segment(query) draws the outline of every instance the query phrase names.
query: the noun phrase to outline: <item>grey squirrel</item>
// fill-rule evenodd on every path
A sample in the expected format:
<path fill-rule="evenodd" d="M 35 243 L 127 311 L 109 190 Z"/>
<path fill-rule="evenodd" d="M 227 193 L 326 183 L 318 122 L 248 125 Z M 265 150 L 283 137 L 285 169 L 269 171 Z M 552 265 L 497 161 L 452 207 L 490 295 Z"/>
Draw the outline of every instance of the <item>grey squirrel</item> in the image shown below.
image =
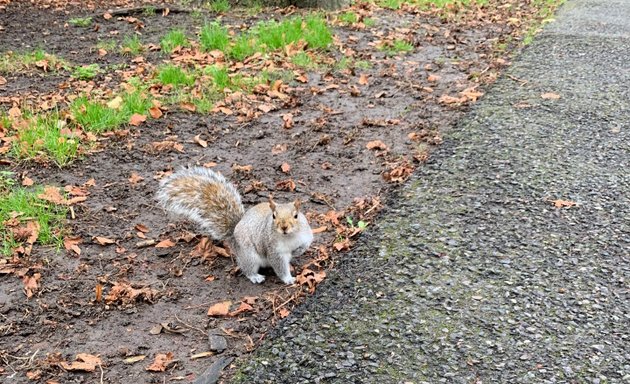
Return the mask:
<path fill-rule="evenodd" d="M 290 271 L 290 259 L 304 253 L 313 240 L 312 230 L 306 218 L 300 211 L 300 200 L 283 204 L 276 204 L 270 196 L 269 201 L 258 204 L 246 211 L 241 201 L 241 197 L 234 185 L 226 180 L 221 174 L 202 167 L 193 167 L 188 169 L 181 169 L 163 180 L 157 194 L 158 201 L 168 212 L 184 217 L 197 224 L 215 240 L 226 240 L 235 254 L 237 263 L 243 273 L 254 283 L 262 283 L 266 278 L 257 272 L 260 267 L 272 267 L 279 278 L 286 284 L 293 284 L 295 280 Z"/>

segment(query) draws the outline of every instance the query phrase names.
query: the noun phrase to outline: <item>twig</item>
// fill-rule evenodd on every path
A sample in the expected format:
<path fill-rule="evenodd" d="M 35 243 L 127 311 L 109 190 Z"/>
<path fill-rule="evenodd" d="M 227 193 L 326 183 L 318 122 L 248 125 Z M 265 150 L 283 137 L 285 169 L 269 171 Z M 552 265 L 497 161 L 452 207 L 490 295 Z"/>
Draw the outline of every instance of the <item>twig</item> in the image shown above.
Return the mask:
<path fill-rule="evenodd" d="M 526 85 L 528 82 L 528 80 L 526 80 L 520 79 L 512 75 L 508 75 L 510 74 L 506 75 L 512 80 L 518 82 L 522 86 Z"/>
<path fill-rule="evenodd" d="M 108 13 L 112 16 L 128 16 L 134 14 L 140 14 L 148 11 L 149 9 L 155 13 L 164 13 L 167 9 L 169 13 L 189 13 L 192 11 L 188 9 L 178 8 L 172 8 L 163 6 L 159 7 L 143 6 L 145 7 L 139 7 L 125 8 L 114 10 Z M 103 12 L 95 14 L 93 14 L 92 17 L 96 17 L 103 16 Z"/>
<path fill-rule="evenodd" d="M 195 330 L 199 332 L 203 335 L 205 336 L 207 333 L 202 330 L 187 323 L 182 320 L 176 315 L 175 316 L 175 317 L 177 320 L 179 322 L 190 329 Z"/>
<path fill-rule="evenodd" d="M 100 379 L 100 384 L 104 384 L 103 383 L 104 372 L 101 364 L 100 363 L 98 364 L 101 372 Z"/>

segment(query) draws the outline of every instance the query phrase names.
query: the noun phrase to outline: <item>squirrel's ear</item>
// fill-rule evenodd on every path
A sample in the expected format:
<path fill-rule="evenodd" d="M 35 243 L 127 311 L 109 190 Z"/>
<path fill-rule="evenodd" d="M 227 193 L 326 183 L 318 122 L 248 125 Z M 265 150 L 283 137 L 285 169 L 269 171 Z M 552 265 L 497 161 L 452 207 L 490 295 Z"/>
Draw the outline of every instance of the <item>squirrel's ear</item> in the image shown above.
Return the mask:
<path fill-rule="evenodd" d="M 269 205 L 272 211 L 275 211 L 276 209 L 276 205 L 273 200 L 271 193 L 269 196 Z"/>
<path fill-rule="evenodd" d="M 299 211 L 300 210 L 301 202 L 299 199 L 296 199 L 294 202 L 294 206 L 296 211 Z"/>

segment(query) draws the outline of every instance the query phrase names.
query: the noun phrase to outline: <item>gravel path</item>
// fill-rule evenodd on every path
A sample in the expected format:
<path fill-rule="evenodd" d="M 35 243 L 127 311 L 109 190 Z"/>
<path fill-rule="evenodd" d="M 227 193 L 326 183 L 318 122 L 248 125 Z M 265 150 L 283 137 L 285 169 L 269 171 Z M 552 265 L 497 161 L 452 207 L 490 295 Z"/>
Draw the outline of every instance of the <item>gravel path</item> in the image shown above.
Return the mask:
<path fill-rule="evenodd" d="M 524 52 L 460 126 L 449 134 L 445 143 L 401 193 L 400 200 L 389 212 L 314 296 L 281 325 L 240 369 L 232 382 L 269 383 L 630 383 L 630 0 L 583 0 L 568 2 L 541 35 Z M 555 208 L 551 200 L 574 201 L 578 206 Z M 561 96 L 557 99 L 540 97 L 547 92 Z"/>

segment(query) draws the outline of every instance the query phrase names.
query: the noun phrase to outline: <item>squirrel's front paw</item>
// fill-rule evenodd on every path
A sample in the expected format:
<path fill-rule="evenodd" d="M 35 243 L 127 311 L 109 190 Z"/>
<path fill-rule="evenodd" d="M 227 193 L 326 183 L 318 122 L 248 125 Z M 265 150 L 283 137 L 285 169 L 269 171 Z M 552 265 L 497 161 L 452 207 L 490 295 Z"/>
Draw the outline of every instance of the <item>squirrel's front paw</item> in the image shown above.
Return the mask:
<path fill-rule="evenodd" d="M 265 278 L 263 275 L 259 274 L 253 274 L 255 275 L 247 276 L 249 278 L 252 283 L 257 284 L 264 282 Z"/>
<path fill-rule="evenodd" d="M 282 277 L 281 278 L 282 282 L 288 285 L 291 285 L 295 283 L 295 278 L 293 276 L 289 275 L 288 276 Z"/>

